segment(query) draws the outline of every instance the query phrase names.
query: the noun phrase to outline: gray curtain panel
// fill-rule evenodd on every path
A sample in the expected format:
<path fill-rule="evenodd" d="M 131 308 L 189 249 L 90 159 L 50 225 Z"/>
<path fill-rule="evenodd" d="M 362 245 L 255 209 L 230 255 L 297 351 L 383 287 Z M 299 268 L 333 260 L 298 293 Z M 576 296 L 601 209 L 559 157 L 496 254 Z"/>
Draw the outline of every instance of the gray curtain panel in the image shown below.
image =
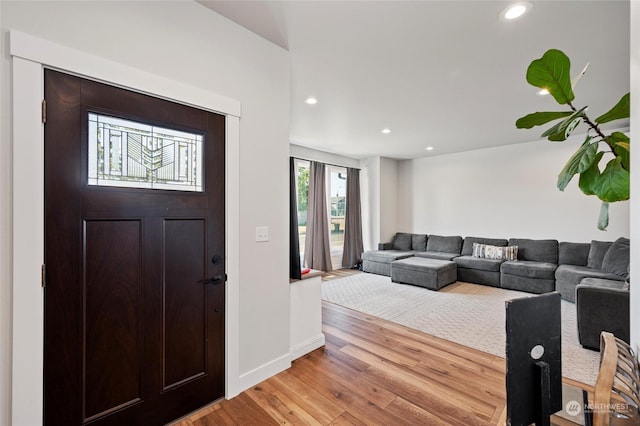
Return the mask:
<path fill-rule="evenodd" d="M 342 266 L 346 268 L 351 268 L 357 265 L 361 262 L 361 256 L 363 251 L 362 230 L 359 171 L 358 169 L 348 168 L 347 173 L 346 204 L 345 223 L 344 246 L 342 261 Z"/>
<path fill-rule="evenodd" d="M 333 269 L 331 264 L 329 232 L 328 216 L 326 196 L 326 181 L 325 164 L 312 161 L 310 167 L 306 236 L 305 241 L 304 261 L 307 267 L 318 270 L 329 271 Z"/>

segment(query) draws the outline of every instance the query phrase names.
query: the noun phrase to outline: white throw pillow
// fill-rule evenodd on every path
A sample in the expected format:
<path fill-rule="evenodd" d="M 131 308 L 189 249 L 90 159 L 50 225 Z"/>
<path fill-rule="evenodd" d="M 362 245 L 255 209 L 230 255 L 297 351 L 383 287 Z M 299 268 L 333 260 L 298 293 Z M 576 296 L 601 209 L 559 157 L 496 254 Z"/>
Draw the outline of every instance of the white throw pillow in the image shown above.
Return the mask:
<path fill-rule="evenodd" d="M 472 257 L 492 259 L 507 260 L 517 260 L 518 246 L 498 246 L 475 243 L 473 243 Z"/>

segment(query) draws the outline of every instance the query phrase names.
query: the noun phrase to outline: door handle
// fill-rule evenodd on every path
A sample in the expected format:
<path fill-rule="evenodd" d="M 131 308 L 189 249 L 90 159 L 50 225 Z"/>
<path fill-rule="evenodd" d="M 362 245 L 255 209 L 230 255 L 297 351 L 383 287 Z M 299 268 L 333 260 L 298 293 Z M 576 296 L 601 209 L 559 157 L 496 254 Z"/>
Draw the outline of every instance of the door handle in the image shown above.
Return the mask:
<path fill-rule="evenodd" d="M 227 276 L 226 274 L 222 274 L 220 275 L 216 275 L 211 278 L 207 279 L 201 280 L 198 282 L 204 285 L 211 284 L 216 285 L 227 281 Z"/>

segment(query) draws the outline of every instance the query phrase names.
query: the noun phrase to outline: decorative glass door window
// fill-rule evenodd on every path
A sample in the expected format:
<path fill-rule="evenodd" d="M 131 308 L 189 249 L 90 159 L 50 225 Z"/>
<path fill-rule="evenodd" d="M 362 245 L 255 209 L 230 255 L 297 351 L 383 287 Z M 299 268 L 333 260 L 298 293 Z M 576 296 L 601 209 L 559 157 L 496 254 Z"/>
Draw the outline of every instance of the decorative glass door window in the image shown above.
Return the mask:
<path fill-rule="evenodd" d="M 203 136 L 186 132 L 159 127 L 94 113 L 88 113 L 88 185 L 107 186 L 199 192 L 203 191 L 202 161 L 203 157 Z"/>

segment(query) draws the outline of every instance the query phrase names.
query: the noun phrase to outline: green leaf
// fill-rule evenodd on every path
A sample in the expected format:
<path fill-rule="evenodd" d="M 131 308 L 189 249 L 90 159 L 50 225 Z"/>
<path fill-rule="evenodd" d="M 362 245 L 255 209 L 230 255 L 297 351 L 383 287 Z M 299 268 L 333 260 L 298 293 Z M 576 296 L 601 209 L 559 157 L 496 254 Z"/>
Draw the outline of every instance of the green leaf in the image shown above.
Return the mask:
<path fill-rule="evenodd" d="M 628 171 L 622 167 L 622 160 L 619 156 L 609 161 L 604 171 L 601 174 L 594 186 L 594 190 L 599 199 L 603 201 L 610 202 L 629 200 L 629 186 L 630 175 Z"/>
<path fill-rule="evenodd" d="M 619 132 L 614 132 L 605 139 L 613 148 L 614 154 L 622 159 L 622 165 L 626 170 L 630 171 L 630 140 L 626 134 Z"/>
<path fill-rule="evenodd" d="M 630 143 L 626 142 L 617 142 L 616 145 L 624 149 L 629 152 L 630 152 Z"/>
<path fill-rule="evenodd" d="M 601 124 L 609 122 L 614 120 L 628 118 L 630 117 L 630 93 L 626 93 L 620 100 L 613 108 L 604 114 L 595 119 L 595 123 Z"/>
<path fill-rule="evenodd" d="M 564 190 L 575 174 L 582 173 L 590 168 L 596 158 L 598 143 L 590 143 L 591 137 L 587 136 L 587 139 L 568 161 L 558 176 L 557 186 L 562 192 Z"/>
<path fill-rule="evenodd" d="M 520 129 L 529 129 L 535 126 L 542 125 L 554 120 L 568 116 L 574 113 L 571 111 L 566 111 L 562 112 L 538 112 L 532 113 L 520 118 L 516 122 L 516 127 Z"/>
<path fill-rule="evenodd" d="M 566 104 L 574 100 L 574 95 L 571 84 L 570 67 L 570 60 L 562 51 L 554 49 L 549 50 L 539 59 L 532 61 L 527 70 L 526 79 L 532 85 L 548 91 L 555 99 L 560 104 Z"/>
<path fill-rule="evenodd" d="M 608 226 L 609 222 L 609 218 L 608 211 L 609 203 L 605 202 L 603 202 L 601 206 L 599 217 L 598 224 L 597 226 L 599 230 L 605 231 Z"/>
<path fill-rule="evenodd" d="M 595 159 L 590 167 L 580 174 L 579 183 L 579 187 L 585 195 L 595 195 L 594 187 L 600 175 L 600 171 L 598 165 L 600 161 L 604 154 L 604 152 L 602 151 L 597 153 Z"/>
<path fill-rule="evenodd" d="M 612 134 L 606 137 L 606 140 L 611 143 L 613 143 L 624 142 L 629 143 L 630 141 L 629 137 L 625 134 L 621 132 L 613 132 Z"/>
<path fill-rule="evenodd" d="M 586 106 L 579 110 L 575 112 L 570 116 L 550 128 L 541 135 L 541 137 L 547 137 L 551 141 L 563 141 L 567 139 L 575 128 L 580 122 L 582 118 L 587 107 Z"/>

